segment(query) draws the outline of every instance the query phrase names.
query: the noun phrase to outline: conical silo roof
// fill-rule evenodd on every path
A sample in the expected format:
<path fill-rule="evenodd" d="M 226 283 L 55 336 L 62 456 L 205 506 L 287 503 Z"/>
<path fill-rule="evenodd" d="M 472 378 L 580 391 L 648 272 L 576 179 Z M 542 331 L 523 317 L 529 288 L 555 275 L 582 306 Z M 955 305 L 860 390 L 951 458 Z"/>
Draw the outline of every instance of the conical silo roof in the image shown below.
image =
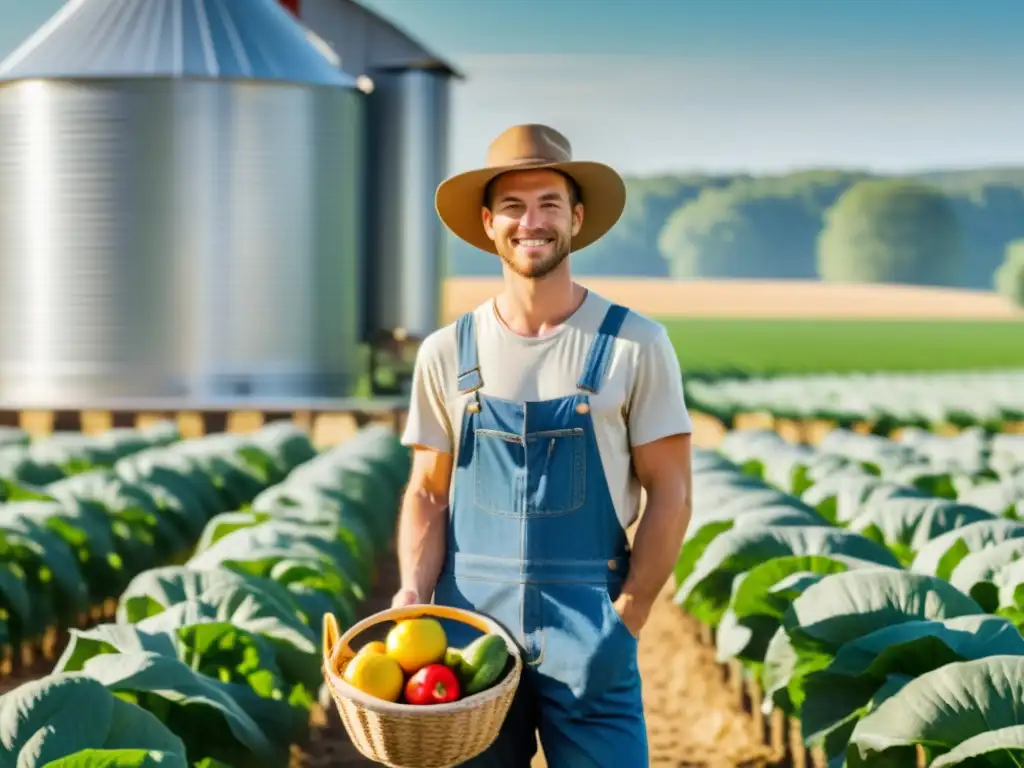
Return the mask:
<path fill-rule="evenodd" d="M 355 78 L 333 64 L 331 50 L 275 0 L 70 0 L 0 64 L 0 81 L 32 79 L 135 78 L 198 78 L 264 80 L 318 85 L 355 86 Z"/>

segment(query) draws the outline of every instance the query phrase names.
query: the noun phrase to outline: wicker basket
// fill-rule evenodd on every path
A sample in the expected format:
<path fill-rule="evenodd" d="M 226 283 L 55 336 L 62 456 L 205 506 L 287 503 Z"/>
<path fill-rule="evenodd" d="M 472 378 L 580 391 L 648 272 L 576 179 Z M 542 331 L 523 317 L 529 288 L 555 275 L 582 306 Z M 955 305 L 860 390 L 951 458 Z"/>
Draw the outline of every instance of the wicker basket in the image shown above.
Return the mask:
<path fill-rule="evenodd" d="M 484 616 L 452 607 L 429 604 L 421 604 L 382 611 L 355 624 L 340 637 L 336 618 L 328 612 L 323 619 L 323 656 L 325 680 L 353 744 L 365 757 L 393 768 L 449 768 L 460 764 L 482 752 L 494 742 L 510 707 L 522 673 L 522 660 L 515 642 L 499 624 Z M 489 689 L 450 703 L 419 706 L 385 701 L 360 691 L 343 680 L 344 668 L 355 654 L 350 644 L 356 636 L 376 625 L 419 617 L 431 617 L 460 621 L 482 632 L 501 635 L 505 641 L 513 661 L 512 669 Z"/>

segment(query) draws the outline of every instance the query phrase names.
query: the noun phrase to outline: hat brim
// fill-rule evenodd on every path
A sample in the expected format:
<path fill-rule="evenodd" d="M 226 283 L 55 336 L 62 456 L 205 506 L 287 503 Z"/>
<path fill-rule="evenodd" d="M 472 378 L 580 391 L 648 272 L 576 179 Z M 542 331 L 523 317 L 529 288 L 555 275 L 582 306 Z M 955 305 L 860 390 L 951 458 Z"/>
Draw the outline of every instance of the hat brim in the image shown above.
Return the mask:
<path fill-rule="evenodd" d="M 505 172 L 539 169 L 549 169 L 561 171 L 572 177 L 579 187 L 585 210 L 580 232 L 572 238 L 571 249 L 576 252 L 596 242 L 617 223 L 623 212 L 626 200 L 626 186 L 619 173 L 605 164 L 589 161 L 557 162 L 493 167 L 469 171 L 453 176 L 440 184 L 435 195 L 435 204 L 438 215 L 451 232 L 470 245 L 487 252 L 498 254 L 495 245 L 484 230 L 481 213 L 485 188 L 490 181 Z"/>

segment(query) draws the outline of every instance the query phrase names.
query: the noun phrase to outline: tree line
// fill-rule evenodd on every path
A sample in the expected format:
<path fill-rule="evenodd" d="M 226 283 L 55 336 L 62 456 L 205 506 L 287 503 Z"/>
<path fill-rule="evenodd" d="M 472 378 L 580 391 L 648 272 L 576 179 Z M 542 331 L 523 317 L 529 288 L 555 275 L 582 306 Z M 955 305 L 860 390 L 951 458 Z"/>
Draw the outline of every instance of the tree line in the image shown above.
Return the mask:
<path fill-rule="evenodd" d="M 673 175 L 628 178 L 628 205 L 620 222 L 603 240 L 574 256 L 574 271 L 580 275 L 673 278 L 817 279 L 840 282 L 880 282 L 1000 290 L 1024 303 L 1024 168 L 1000 168 L 893 176 L 838 170 L 818 170 L 771 176 L 735 175 Z M 449 249 L 451 275 L 500 275 L 498 260 L 452 238 Z"/>

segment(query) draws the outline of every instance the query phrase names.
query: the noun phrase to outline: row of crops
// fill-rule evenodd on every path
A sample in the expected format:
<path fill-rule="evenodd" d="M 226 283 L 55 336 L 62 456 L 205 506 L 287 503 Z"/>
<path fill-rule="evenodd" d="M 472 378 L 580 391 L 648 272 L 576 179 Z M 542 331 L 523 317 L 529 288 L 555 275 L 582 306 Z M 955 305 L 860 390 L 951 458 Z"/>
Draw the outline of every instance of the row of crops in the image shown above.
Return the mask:
<path fill-rule="evenodd" d="M 1024 370 L 891 373 L 883 372 L 797 375 L 773 377 L 727 377 L 691 380 L 686 383 L 687 400 L 693 409 L 713 416 L 731 425 L 739 414 L 768 413 L 780 418 L 829 420 L 841 426 L 864 422 L 896 427 L 947 424 L 959 426 L 981 426 L 999 432 L 1005 424 L 1024 422 Z"/>
<path fill-rule="evenodd" d="M 823 749 L 831 767 L 868 765 L 915 766 L 920 749 L 932 768 L 962 764 L 1021 765 L 1024 758 L 1024 516 L 1024 437 L 973 430 L 948 438 L 910 429 L 898 440 L 835 429 L 814 447 L 786 442 L 773 431 L 743 430 L 728 433 L 717 451 L 696 450 L 694 460 L 694 517 L 675 570 L 677 604 L 713 630 L 719 662 L 738 661 L 763 693 L 763 713 L 779 709 L 799 721 L 805 747 Z"/>
<path fill-rule="evenodd" d="M 334 612 L 343 628 L 352 622 L 374 579 L 374 562 L 390 540 L 409 456 L 389 428 L 369 427 L 343 443 L 318 453 L 306 434 L 290 423 L 276 422 L 250 434 L 216 434 L 183 441 L 172 427 L 115 431 L 99 436 L 57 435 L 33 443 L 15 429 L 0 433 L 0 639 L 10 645 L 29 641 L 55 626 L 72 626 L 82 610 L 99 601 L 116 602 L 116 615 L 111 622 L 70 630 L 69 639 L 49 675 L 18 686 L 0 697 L 0 768 L 65 768 L 93 766 L 225 767 L 287 766 L 290 745 L 306 740 L 312 708 L 320 693 L 320 630 L 325 612 Z"/>

